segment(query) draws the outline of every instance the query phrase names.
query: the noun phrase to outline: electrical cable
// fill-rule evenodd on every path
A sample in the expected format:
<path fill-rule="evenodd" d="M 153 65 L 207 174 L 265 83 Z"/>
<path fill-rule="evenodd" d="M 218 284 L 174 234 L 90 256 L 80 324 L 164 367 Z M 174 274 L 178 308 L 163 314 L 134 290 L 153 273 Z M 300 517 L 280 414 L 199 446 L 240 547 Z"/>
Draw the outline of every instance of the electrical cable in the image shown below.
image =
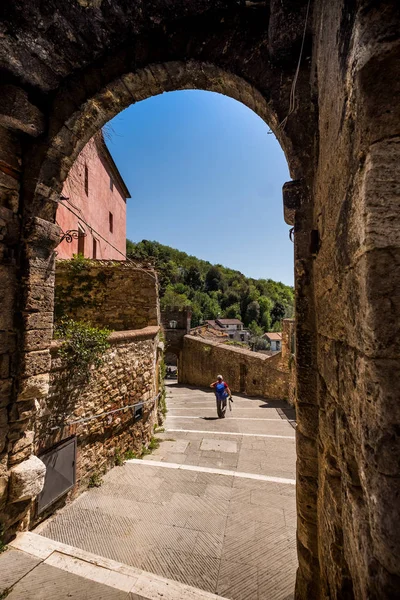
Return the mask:
<path fill-rule="evenodd" d="M 160 392 L 158 395 L 151 399 L 146 401 L 140 402 L 140 401 L 134 404 L 125 406 L 88 417 L 73 421 L 70 421 L 58 426 L 53 427 L 49 430 L 52 431 L 58 430 L 64 427 L 84 423 L 88 422 L 95 419 L 102 418 L 112 414 L 130 409 L 140 404 L 144 405 L 153 404 L 160 398 L 161 394 Z"/>
<path fill-rule="evenodd" d="M 284 129 L 286 125 L 288 119 L 290 115 L 294 112 L 295 108 L 295 91 L 301 63 L 303 52 L 306 34 L 307 25 L 310 5 L 311 0 L 308 0 L 303 34 L 300 52 L 299 58 L 297 66 L 292 84 L 290 93 L 289 106 L 289 111 L 286 117 L 282 121 L 279 125 L 279 129 Z"/>

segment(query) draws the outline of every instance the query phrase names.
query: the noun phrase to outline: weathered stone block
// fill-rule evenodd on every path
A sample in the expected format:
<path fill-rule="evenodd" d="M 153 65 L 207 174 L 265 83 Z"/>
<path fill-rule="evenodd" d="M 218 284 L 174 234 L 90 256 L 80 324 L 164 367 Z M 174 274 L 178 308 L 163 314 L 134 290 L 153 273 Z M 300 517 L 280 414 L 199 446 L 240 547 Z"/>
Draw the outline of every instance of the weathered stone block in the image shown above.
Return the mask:
<path fill-rule="evenodd" d="M 14 444 L 12 448 L 12 454 L 15 454 L 22 451 L 29 447 L 30 448 L 31 448 L 33 443 L 34 437 L 34 432 L 32 431 L 26 431 L 22 437 L 16 442 Z"/>
<path fill-rule="evenodd" d="M 19 502 L 34 498 L 42 491 L 44 484 L 46 469 L 46 467 L 42 461 L 37 457 L 33 455 L 28 459 L 11 469 L 10 480 L 9 498 L 11 503 Z"/>
<path fill-rule="evenodd" d="M 12 265 L 0 265 L 0 279 L 2 283 L 0 290 L 0 303 L 1 307 L 0 318 L 0 330 L 12 330 L 13 328 L 15 304 L 16 276 L 15 267 Z"/>
<path fill-rule="evenodd" d="M 23 132 L 33 136 L 37 136 L 44 132 L 44 117 L 37 107 L 30 103 L 26 91 L 13 85 L 3 85 L 0 89 L 2 100 L 0 111 L 0 124 L 11 129 Z"/>
<path fill-rule="evenodd" d="M 10 355 L 8 354 L 0 354 L 0 379 L 5 379 L 9 377 L 10 375 Z"/>
<path fill-rule="evenodd" d="M 37 311 L 52 312 L 54 304 L 54 291 L 51 287 L 47 287 L 42 285 L 36 285 L 32 286 L 28 285 L 26 291 L 26 302 L 25 307 L 27 311 Z"/>
<path fill-rule="evenodd" d="M 24 341 L 24 348 L 26 352 L 32 351 L 49 349 L 52 341 L 52 329 L 44 329 L 40 330 L 36 330 L 26 331 Z"/>
<path fill-rule="evenodd" d="M 21 369 L 24 377 L 28 377 L 41 374 L 44 374 L 50 371 L 51 365 L 51 355 L 49 350 L 39 350 L 37 351 L 27 352 L 22 356 L 21 361 Z"/>
<path fill-rule="evenodd" d="M 23 318 L 26 330 L 41 330 L 52 329 L 53 325 L 53 312 L 41 312 L 39 313 L 27 313 L 23 314 Z"/>
<path fill-rule="evenodd" d="M 0 474 L 0 506 L 3 506 L 6 501 L 6 495 L 8 484 L 8 476 L 7 476 Z"/>
<path fill-rule="evenodd" d="M 0 194 L 3 199 L 4 206 L 0 205 L 0 241 L 7 244 L 13 245 L 19 243 L 20 229 L 20 222 L 18 218 L 14 213 L 12 209 L 7 207 L 8 202 L 6 197 L 4 199 L 4 193 L 0 188 Z"/>
<path fill-rule="evenodd" d="M 3 407 L 8 405 L 11 399 L 11 394 L 13 383 L 13 379 L 11 378 L 7 378 L 9 379 L 0 380 L 0 407 Z"/>
<path fill-rule="evenodd" d="M 47 373 L 45 374 L 35 375 L 28 378 L 22 381 L 18 395 L 18 402 L 37 398 L 41 398 L 45 397 L 48 393 L 49 389 L 49 374 Z"/>

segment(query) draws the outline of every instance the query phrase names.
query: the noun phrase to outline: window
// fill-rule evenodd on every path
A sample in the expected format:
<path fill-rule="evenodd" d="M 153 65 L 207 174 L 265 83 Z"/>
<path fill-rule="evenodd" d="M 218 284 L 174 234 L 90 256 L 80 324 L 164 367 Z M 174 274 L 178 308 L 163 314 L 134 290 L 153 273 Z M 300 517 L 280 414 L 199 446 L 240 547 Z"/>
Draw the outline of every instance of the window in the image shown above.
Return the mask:
<path fill-rule="evenodd" d="M 83 229 L 78 225 L 78 255 L 80 255 L 84 256 L 85 246 L 85 233 Z"/>
<path fill-rule="evenodd" d="M 85 163 L 84 178 L 84 186 L 86 195 L 88 196 L 89 190 L 88 172 L 88 168 L 86 164 Z"/>
<path fill-rule="evenodd" d="M 112 234 L 113 232 L 113 215 L 110 211 L 109 213 L 109 229 Z"/>
<path fill-rule="evenodd" d="M 96 259 L 97 257 L 97 240 L 93 238 L 93 251 L 92 255 L 93 259 Z"/>
<path fill-rule="evenodd" d="M 110 190 L 113 191 L 114 186 L 112 178 L 110 176 Z"/>

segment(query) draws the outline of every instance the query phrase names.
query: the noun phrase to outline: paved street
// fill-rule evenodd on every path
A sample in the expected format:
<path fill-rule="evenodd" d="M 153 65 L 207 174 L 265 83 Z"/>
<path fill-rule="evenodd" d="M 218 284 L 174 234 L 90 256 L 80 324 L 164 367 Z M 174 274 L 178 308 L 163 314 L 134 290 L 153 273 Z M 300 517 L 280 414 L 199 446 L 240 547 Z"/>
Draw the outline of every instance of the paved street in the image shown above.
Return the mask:
<path fill-rule="evenodd" d="M 295 445 L 291 411 L 284 404 L 236 396 L 232 412 L 224 419 L 217 419 L 213 392 L 196 390 L 170 383 L 168 387 L 168 413 L 164 432 L 156 436 L 163 439 L 159 448 L 142 460 L 129 461 L 122 467 L 116 467 L 107 474 L 101 487 L 89 490 L 35 531 L 40 536 L 102 557 L 233 600 L 288 600 L 293 597 L 296 564 L 295 531 Z"/>

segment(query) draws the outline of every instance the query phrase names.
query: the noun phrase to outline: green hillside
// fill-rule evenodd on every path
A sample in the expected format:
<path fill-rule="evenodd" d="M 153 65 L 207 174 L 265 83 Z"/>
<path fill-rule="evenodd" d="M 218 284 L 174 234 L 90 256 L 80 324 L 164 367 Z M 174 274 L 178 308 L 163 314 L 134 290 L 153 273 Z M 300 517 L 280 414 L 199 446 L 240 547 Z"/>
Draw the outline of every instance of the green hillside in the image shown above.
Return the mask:
<path fill-rule="evenodd" d="M 279 330 L 281 318 L 293 316 L 294 296 L 294 288 L 269 279 L 256 279 L 248 278 L 240 272 L 220 265 L 215 265 L 154 241 L 143 240 L 137 243 L 127 240 L 127 255 L 134 260 L 145 260 L 153 263 L 159 275 L 161 304 L 161 308 L 172 307 L 177 308 L 191 306 L 192 312 L 192 327 L 207 319 L 214 319 L 218 317 L 239 318 L 258 335 L 263 331 Z"/>

